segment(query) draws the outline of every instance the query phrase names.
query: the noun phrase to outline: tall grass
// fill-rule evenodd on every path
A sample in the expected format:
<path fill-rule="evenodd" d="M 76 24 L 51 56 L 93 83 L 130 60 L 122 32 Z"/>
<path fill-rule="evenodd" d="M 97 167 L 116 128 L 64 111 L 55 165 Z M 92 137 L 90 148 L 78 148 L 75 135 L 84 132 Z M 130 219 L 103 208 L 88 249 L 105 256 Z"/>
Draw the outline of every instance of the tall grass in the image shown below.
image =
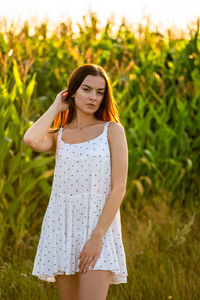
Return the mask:
<path fill-rule="evenodd" d="M 199 211 L 200 167 L 199 151 L 200 147 L 200 53 L 199 20 L 189 39 L 174 37 L 170 30 L 167 38 L 156 32 L 151 32 L 148 27 L 139 26 L 138 32 L 135 32 L 123 21 L 114 35 L 112 31 L 112 24 L 108 22 L 105 27 L 100 28 L 95 14 L 91 13 L 89 23 L 84 16 L 84 24 L 79 24 L 79 34 L 74 33 L 69 23 L 60 23 L 50 36 L 46 22 L 35 28 L 35 35 L 30 35 L 29 22 L 25 23 L 20 33 L 16 34 L 14 27 L 7 28 L 6 32 L 0 31 L 0 136 L 1 144 L 0 167 L 0 220 L 2 225 L 0 232 L 0 249 L 2 265 L 2 282 L 6 283 L 0 287 L 3 295 L 9 295 L 4 288 L 9 283 L 4 276 L 9 269 L 11 278 L 16 276 L 16 271 L 9 267 L 12 264 L 26 273 L 30 269 L 37 244 L 43 216 L 50 196 L 54 163 L 54 156 L 50 153 L 35 153 L 23 143 L 23 134 L 39 116 L 45 112 L 58 92 L 66 87 L 68 76 L 79 64 L 91 62 L 103 66 L 111 78 L 114 96 L 117 101 L 122 123 L 125 127 L 129 149 L 129 169 L 126 195 L 121 207 L 122 214 L 134 214 L 138 218 L 145 209 L 157 208 L 153 197 L 159 197 L 161 204 L 171 209 L 179 207 L 176 211 L 178 218 L 181 208 L 187 216 L 188 224 L 174 217 L 173 224 L 164 226 L 168 235 L 172 234 L 171 239 L 166 237 L 161 228 L 156 228 L 156 217 L 154 220 L 155 226 L 149 221 L 148 229 L 141 227 L 139 232 L 133 229 L 135 225 L 128 221 L 126 230 L 130 236 L 126 244 L 128 260 L 132 281 L 125 287 L 112 287 L 110 297 L 115 294 L 115 290 L 122 295 L 121 299 L 168 299 L 164 296 L 172 290 L 172 278 L 174 283 L 173 290 L 176 299 L 198 299 L 199 290 L 187 276 L 181 277 L 189 264 L 189 252 L 196 260 L 198 256 L 198 237 L 193 235 L 195 247 L 184 248 L 185 243 L 184 236 L 190 236 L 189 230 L 193 223 L 198 226 L 198 218 L 193 219 L 194 211 Z M 22 287 L 34 295 L 30 297 L 36 299 L 36 295 L 29 277 L 23 276 Z M 138 243 L 140 250 L 136 251 L 135 242 L 139 236 L 144 234 L 147 229 L 147 236 Z M 26 258 L 21 267 L 17 264 L 22 257 Z M 19 290 L 11 293 L 13 299 L 17 298 Z M 197 278 L 192 274 L 195 284 L 199 283 Z M 183 290 L 183 278 L 188 281 Z M 22 299 L 26 297 L 20 288 Z M 150 280 L 148 272 L 153 272 Z M 177 225 L 184 226 L 178 230 Z M 48 286 L 45 282 L 41 287 Z"/>
<path fill-rule="evenodd" d="M 122 231 L 128 269 L 128 280 L 127 284 L 115 285 L 110 286 L 107 299 L 110 300 L 166 300 L 170 299 L 183 300 L 196 300 L 200 299 L 200 281 L 199 258 L 199 214 L 180 213 L 180 209 L 171 208 L 161 197 L 153 197 L 152 201 L 154 205 L 150 204 L 145 205 L 136 216 L 134 209 L 126 209 L 122 210 Z M 41 281 L 31 275 L 33 264 L 33 258 L 35 254 L 37 243 L 36 239 L 32 237 L 31 247 L 26 247 L 25 253 L 20 255 L 13 252 L 13 249 L 8 251 L 6 260 L 1 257 L 0 264 L 0 287 L 1 299 L 39 299 L 46 300 L 50 298 L 57 300 L 59 299 L 57 288 L 55 284 Z"/>

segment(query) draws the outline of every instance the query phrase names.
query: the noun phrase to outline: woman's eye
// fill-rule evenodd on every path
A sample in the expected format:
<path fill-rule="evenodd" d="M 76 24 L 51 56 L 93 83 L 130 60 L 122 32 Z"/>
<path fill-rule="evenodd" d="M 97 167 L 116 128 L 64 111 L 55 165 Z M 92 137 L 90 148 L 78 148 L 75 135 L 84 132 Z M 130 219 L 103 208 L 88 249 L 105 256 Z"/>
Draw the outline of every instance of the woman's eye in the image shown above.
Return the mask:
<path fill-rule="evenodd" d="M 89 89 L 87 88 L 83 88 L 84 91 L 89 91 Z M 98 92 L 98 94 L 103 95 L 103 93 L 102 92 Z"/>

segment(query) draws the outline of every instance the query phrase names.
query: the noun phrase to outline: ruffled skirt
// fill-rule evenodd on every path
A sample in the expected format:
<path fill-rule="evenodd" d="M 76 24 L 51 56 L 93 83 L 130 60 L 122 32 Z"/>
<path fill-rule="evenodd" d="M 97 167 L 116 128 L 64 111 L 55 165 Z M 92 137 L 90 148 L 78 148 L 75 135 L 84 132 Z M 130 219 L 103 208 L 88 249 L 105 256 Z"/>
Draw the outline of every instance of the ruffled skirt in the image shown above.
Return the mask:
<path fill-rule="evenodd" d="M 55 282 L 55 276 L 60 274 L 71 275 L 79 271 L 79 261 L 78 257 L 83 247 L 90 237 L 97 224 L 105 203 L 105 197 L 103 194 L 89 193 L 85 193 L 73 196 L 63 194 L 52 194 L 43 219 L 40 237 L 34 262 L 32 274 L 43 280 L 50 282 Z M 119 209 L 112 223 L 103 239 L 103 246 L 100 255 L 97 260 L 93 270 L 109 270 L 113 272 L 113 276 L 110 284 L 118 284 L 127 282 L 127 273 L 125 253 L 122 240 L 121 229 L 120 211 Z"/>

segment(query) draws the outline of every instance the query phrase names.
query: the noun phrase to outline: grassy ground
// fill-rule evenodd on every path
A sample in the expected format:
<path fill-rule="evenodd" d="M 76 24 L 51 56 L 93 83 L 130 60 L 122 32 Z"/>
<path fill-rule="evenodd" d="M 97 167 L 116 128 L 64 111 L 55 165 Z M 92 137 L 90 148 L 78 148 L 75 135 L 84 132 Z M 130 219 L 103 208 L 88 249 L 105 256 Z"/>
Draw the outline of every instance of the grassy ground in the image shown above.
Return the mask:
<path fill-rule="evenodd" d="M 128 280 L 127 284 L 111 285 L 109 289 L 107 300 L 115 299 L 152 300 L 163 300 L 167 299 L 180 300 L 200 300 L 200 270 L 199 266 L 200 256 L 200 237 L 199 233 L 200 225 L 198 208 L 189 211 L 179 207 L 170 208 L 168 204 L 163 199 L 154 197 L 154 199 L 150 201 L 145 200 L 146 204 L 136 213 L 132 208 L 121 211 L 122 228 L 123 240 L 126 254 L 128 273 Z M 49 299 L 53 300 L 59 299 L 57 288 L 55 283 L 50 283 L 42 281 L 31 275 L 36 247 L 36 241 L 31 249 L 21 249 L 18 254 L 13 255 L 13 249 L 7 250 L 7 257 L 1 257 L 0 288 L 0 299 L 40 299 L 44 300 Z"/>

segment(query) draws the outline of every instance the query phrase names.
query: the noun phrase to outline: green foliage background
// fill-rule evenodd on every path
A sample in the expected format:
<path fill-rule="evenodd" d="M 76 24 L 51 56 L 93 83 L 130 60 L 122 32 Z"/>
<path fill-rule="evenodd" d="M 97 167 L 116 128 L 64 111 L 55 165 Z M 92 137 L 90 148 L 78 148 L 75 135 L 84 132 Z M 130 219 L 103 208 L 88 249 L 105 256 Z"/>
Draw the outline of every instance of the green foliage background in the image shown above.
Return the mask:
<path fill-rule="evenodd" d="M 112 29 L 112 24 L 108 22 L 104 28 L 100 28 L 96 14 L 91 14 L 89 22 L 83 16 L 83 25 L 79 24 L 79 33 L 74 34 L 70 22 L 59 24 L 52 34 L 48 35 L 48 24 L 44 23 L 37 27 L 34 35 L 29 35 L 29 23 L 26 22 L 18 35 L 11 26 L 6 33 L 0 32 L 0 136 L 1 144 L 0 167 L 0 220 L 1 224 L 0 237 L 0 250 L 2 262 L 13 256 L 13 247 L 18 257 L 33 255 L 37 245 L 42 221 L 51 191 L 52 178 L 54 166 L 54 157 L 52 153 L 35 153 L 22 142 L 24 133 L 48 108 L 58 92 L 66 87 L 68 77 L 76 67 L 89 62 L 101 65 L 111 78 L 114 94 L 120 113 L 121 121 L 125 129 L 129 148 L 129 169 L 126 195 L 121 206 L 122 213 L 134 211 L 137 216 L 148 203 L 154 204 L 153 199 L 156 195 L 171 208 L 178 206 L 191 212 L 199 209 L 200 169 L 200 54 L 199 20 L 195 29 L 191 33 L 190 39 L 174 37 L 173 31 L 169 31 L 166 37 L 157 32 L 150 32 L 149 28 L 140 26 L 137 34 L 123 21 L 114 35 Z M 124 291 L 124 299 L 128 299 L 130 292 Z"/>

